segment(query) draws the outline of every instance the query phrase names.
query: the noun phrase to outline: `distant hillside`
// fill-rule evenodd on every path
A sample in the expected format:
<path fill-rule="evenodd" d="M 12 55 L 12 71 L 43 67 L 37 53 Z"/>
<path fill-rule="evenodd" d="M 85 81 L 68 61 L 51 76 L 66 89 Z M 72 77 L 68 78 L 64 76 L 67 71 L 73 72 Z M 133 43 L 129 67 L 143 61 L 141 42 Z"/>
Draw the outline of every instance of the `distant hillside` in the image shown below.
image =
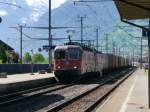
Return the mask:
<path fill-rule="evenodd" d="M 79 17 L 82 16 L 86 16 L 86 18 L 84 20 L 84 24 L 85 26 L 89 26 L 90 28 L 86 28 L 86 30 L 85 30 L 88 34 L 92 34 L 92 32 L 88 32 L 92 30 L 91 29 L 94 31 L 94 27 L 95 29 L 97 25 L 98 26 L 104 31 L 101 32 L 107 32 L 111 30 L 110 28 L 118 21 L 118 17 L 117 12 L 113 3 L 114 2 L 107 2 L 100 4 L 102 3 L 93 3 L 87 4 L 89 3 L 84 4 L 80 3 L 82 4 L 77 3 L 76 5 L 72 4 L 74 3 L 68 0 L 65 4 L 61 5 L 59 8 L 55 9 L 52 13 L 52 26 L 80 26 Z M 40 19 L 36 25 L 41 26 L 47 26 L 48 22 L 49 21 L 45 21 L 48 20 L 48 13 L 45 13 Z M 56 31 L 54 29 L 53 32 L 56 35 L 60 36 L 60 35 L 63 36 L 62 34 L 62 32 L 64 33 L 66 32 L 59 30 Z M 79 29 L 74 29 L 78 31 L 77 32 L 76 37 L 79 33 Z M 59 33 L 60 31 L 61 33 L 60 34 Z M 78 37 L 77 37 L 75 38 L 80 38 Z"/>
<path fill-rule="evenodd" d="M 75 5 L 69 0 L 67 2 L 62 5 L 58 8 L 52 11 L 52 26 L 68 26 L 66 27 L 73 26 L 80 27 L 80 16 L 86 16 L 86 17 L 83 22 L 85 27 L 84 32 L 84 39 L 90 39 L 95 40 L 95 31 L 96 27 L 100 27 L 100 38 L 104 38 L 104 34 L 107 32 L 109 32 L 112 30 L 112 26 L 114 26 L 117 22 L 119 20 L 117 11 L 113 2 L 97 3 L 92 3 L 80 4 L 78 3 Z M 60 30 L 52 30 L 53 38 L 62 38 L 67 37 L 68 34 L 66 32 L 67 29 L 62 30 L 62 29 Z M 42 16 L 38 22 L 33 25 L 37 26 L 48 26 L 48 12 Z M 76 28 L 78 29 L 72 29 L 76 32 L 73 36 L 73 39 L 80 39 L 80 28 Z M 54 41 L 58 44 L 63 43 L 63 41 L 62 41 L 58 43 L 58 41 Z M 44 33 L 43 37 L 49 36 L 45 34 Z M 41 32 L 40 34 L 42 34 Z"/>
<path fill-rule="evenodd" d="M 113 41 L 119 46 L 131 46 L 134 42 L 134 40 L 132 44 L 131 38 L 124 38 L 128 36 L 124 32 L 123 34 L 121 30 L 116 27 L 113 27 L 120 23 L 119 20 L 119 16 L 115 6 L 113 2 L 109 2 L 89 3 L 78 3 L 74 5 L 71 1 L 72 0 L 67 0 L 66 2 L 59 7 L 52 11 L 52 26 L 75 26 L 80 27 L 79 17 L 82 16 L 86 16 L 86 17 L 83 22 L 85 27 L 84 30 L 84 39 L 90 39 L 95 40 L 96 35 L 95 31 L 96 27 L 99 27 L 100 45 L 101 45 L 105 46 L 105 42 L 104 37 L 105 39 L 106 33 L 111 33 L 109 36 L 110 48 L 112 45 L 112 41 Z M 7 28 L 11 26 L 15 26 L 19 23 L 23 22 L 22 18 L 26 17 L 26 21 L 28 16 L 32 9 L 28 6 L 24 0 L 20 1 L 18 0 L 17 2 L 18 4 L 22 4 L 25 8 L 26 9 L 17 9 L 11 8 L 7 9 L 9 8 L 5 6 L 1 7 L 5 9 L 9 12 L 9 15 L 3 18 L 3 22 L 0 25 L 0 37 L 3 41 L 7 42 L 11 45 L 18 51 L 19 51 L 19 40 L 20 36 L 19 32 L 14 29 Z M 23 39 L 23 52 L 28 51 L 32 49 L 36 50 L 44 45 L 46 45 L 49 43 L 46 41 L 41 41 L 31 40 L 28 38 L 24 36 Z M 25 29 L 24 29 L 23 31 L 30 36 L 36 38 L 48 38 L 48 30 Z M 44 14 L 43 14 L 38 21 L 34 22 L 29 21 L 28 20 L 27 25 L 32 26 L 48 26 L 48 12 Z M 62 30 L 52 30 L 53 38 L 62 38 L 67 37 L 68 34 L 66 32 L 67 28 Z M 80 39 L 80 28 L 76 28 L 78 29 L 72 29 L 75 30 L 75 34 L 73 35 L 73 39 Z M 57 40 L 59 41 L 54 41 L 54 44 L 61 44 L 65 41 Z"/>

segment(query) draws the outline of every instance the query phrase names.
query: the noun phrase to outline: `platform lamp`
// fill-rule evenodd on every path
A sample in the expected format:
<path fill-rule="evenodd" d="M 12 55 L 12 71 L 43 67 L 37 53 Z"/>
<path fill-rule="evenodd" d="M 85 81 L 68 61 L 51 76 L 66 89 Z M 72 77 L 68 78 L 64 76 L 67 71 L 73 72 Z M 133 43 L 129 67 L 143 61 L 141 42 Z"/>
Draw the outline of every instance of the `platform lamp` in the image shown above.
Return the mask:
<path fill-rule="evenodd" d="M 34 55 L 33 50 L 32 48 L 31 53 L 31 74 L 29 75 L 34 75 L 34 74 L 33 71 L 34 73 L 34 69 L 33 58 L 33 53 Z"/>

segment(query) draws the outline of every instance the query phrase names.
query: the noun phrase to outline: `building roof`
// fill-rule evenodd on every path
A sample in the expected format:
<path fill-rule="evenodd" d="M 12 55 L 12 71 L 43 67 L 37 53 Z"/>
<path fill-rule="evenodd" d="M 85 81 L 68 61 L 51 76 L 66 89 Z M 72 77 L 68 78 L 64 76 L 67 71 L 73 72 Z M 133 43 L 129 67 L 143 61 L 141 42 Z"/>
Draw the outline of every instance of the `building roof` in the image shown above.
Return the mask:
<path fill-rule="evenodd" d="M 118 10 L 121 17 L 121 19 L 133 20 L 138 19 L 146 19 L 150 18 L 150 0 L 114 0 Z"/>
<path fill-rule="evenodd" d="M 13 48 L 1 40 L 0 41 L 0 45 L 1 45 L 7 50 L 15 50 Z"/>

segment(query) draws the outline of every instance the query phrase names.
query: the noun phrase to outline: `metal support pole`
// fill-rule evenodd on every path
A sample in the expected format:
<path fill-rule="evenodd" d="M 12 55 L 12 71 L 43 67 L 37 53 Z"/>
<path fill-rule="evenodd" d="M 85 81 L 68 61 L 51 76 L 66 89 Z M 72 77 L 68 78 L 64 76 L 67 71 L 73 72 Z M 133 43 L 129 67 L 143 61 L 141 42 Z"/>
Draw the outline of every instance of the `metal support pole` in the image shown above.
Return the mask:
<path fill-rule="evenodd" d="M 80 22 L 81 20 L 81 45 L 83 42 L 83 18 L 82 16 Z"/>
<path fill-rule="evenodd" d="M 120 56 L 120 46 L 118 51 L 119 53 L 119 58 Z"/>
<path fill-rule="evenodd" d="M 81 32 L 81 45 L 83 42 L 83 21 L 85 17 L 86 19 L 86 16 L 82 16 L 78 18 L 80 18 L 80 26 L 81 30 L 80 28 Z"/>
<path fill-rule="evenodd" d="M 49 46 L 52 46 L 52 41 L 51 28 L 51 0 L 49 0 Z M 50 48 L 49 50 L 49 66 L 51 66 L 52 60 L 52 52 Z"/>
<path fill-rule="evenodd" d="M 141 56 L 140 63 L 140 69 L 142 69 L 142 35 L 141 37 L 141 54 L 140 58 Z"/>
<path fill-rule="evenodd" d="M 71 42 L 71 35 L 69 35 L 68 37 L 70 44 Z"/>
<path fill-rule="evenodd" d="M 34 75 L 34 67 L 33 58 L 33 54 L 34 56 L 33 50 L 31 50 L 31 75 Z"/>
<path fill-rule="evenodd" d="M 149 57 L 149 61 L 148 74 L 148 98 L 149 96 L 148 101 L 148 105 L 150 109 L 150 21 L 149 19 L 149 24 L 148 37 L 148 48 L 149 46 L 148 51 Z"/>
<path fill-rule="evenodd" d="M 114 56 L 115 55 L 115 51 L 116 43 L 114 41 L 112 44 L 113 52 Z"/>
<path fill-rule="evenodd" d="M 121 49 L 119 45 L 119 57 L 120 59 L 121 52 L 120 51 Z M 119 58 L 118 61 L 119 67 L 120 65 L 120 60 Z"/>
<path fill-rule="evenodd" d="M 108 55 L 108 34 L 106 34 L 106 52 Z"/>
<path fill-rule="evenodd" d="M 99 40 L 98 36 L 99 38 L 99 32 L 97 28 L 96 31 L 96 44 L 97 50 L 98 52 L 99 44 L 98 46 L 99 43 L 98 38 Z"/>
<path fill-rule="evenodd" d="M 134 66 L 134 48 L 133 51 L 133 62 L 132 60 L 133 64 L 133 68 Z"/>
<path fill-rule="evenodd" d="M 122 56 L 124 59 L 125 51 L 124 47 L 123 46 L 123 51 Z"/>
<path fill-rule="evenodd" d="M 20 62 L 22 65 L 22 25 L 20 25 Z"/>

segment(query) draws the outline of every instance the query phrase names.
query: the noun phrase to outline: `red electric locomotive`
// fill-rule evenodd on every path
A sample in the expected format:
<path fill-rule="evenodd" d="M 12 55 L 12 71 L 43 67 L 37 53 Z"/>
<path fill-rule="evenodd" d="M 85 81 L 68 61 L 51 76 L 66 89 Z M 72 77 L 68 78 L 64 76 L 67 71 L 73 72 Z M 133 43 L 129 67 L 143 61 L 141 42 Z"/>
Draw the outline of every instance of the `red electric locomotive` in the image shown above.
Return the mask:
<path fill-rule="evenodd" d="M 63 46 L 58 46 L 55 48 L 54 57 L 55 58 L 54 65 L 54 73 L 56 77 L 59 81 L 68 81 L 79 80 L 82 76 L 83 74 L 91 72 L 95 72 L 100 73 L 102 68 L 101 66 L 99 53 L 98 53 L 94 50 L 86 46 L 81 46 L 80 44 L 76 43 L 72 43 L 70 42 Z"/>
<path fill-rule="evenodd" d="M 66 45 L 64 46 L 58 46 L 55 48 L 54 57 L 55 58 L 54 65 L 54 73 L 56 77 L 60 80 L 71 80 L 68 78 L 78 79 L 80 78 L 81 72 L 81 59 L 82 53 L 83 51 L 81 47 L 72 45 Z"/>
<path fill-rule="evenodd" d="M 102 72 L 111 71 L 127 66 L 128 65 L 124 62 L 125 58 L 118 56 L 117 56 L 110 54 L 103 54 L 100 52 L 96 51 L 96 50 L 84 45 L 79 44 L 79 43 L 70 42 L 62 46 L 58 46 L 55 48 L 54 55 L 54 73 L 56 77 L 59 81 L 68 82 L 76 81 L 78 80 L 84 75 L 88 73 L 96 73 L 101 76 L 102 76 Z M 126 59 L 129 61 L 130 61 L 131 60 Z M 129 63 L 131 62 L 127 62 Z"/>

